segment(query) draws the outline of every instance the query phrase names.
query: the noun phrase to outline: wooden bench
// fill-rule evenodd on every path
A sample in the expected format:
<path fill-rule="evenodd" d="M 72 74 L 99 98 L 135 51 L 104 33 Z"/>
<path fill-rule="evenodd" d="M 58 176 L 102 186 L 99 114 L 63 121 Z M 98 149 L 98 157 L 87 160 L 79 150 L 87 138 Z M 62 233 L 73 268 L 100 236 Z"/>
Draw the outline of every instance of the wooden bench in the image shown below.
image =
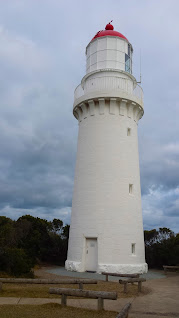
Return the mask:
<path fill-rule="evenodd" d="M 117 318 L 127 318 L 128 317 L 128 313 L 131 306 L 131 303 L 127 303 L 116 317 Z"/>
<path fill-rule="evenodd" d="M 179 266 L 163 266 L 165 274 L 167 271 L 167 270 L 171 270 L 169 269 L 174 270 L 179 270 Z"/>
<path fill-rule="evenodd" d="M 78 284 L 80 289 L 83 289 L 83 284 L 97 284 L 97 280 L 91 279 L 54 279 L 56 280 L 48 279 L 32 279 L 14 278 L 0 278 L 0 290 L 2 290 L 2 284 L 5 283 L 9 283 L 14 284 L 12 283 L 23 284 L 58 284 Z"/>
<path fill-rule="evenodd" d="M 139 278 L 139 274 L 138 273 L 130 274 L 124 274 L 116 273 L 102 272 L 101 274 L 106 276 L 106 281 L 108 281 L 108 276 L 123 277 L 138 278 Z"/>
<path fill-rule="evenodd" d="M 61 300 L 61 304 L 65 306 L 66 306 L 67 302 L 67 296 L 83 297 L 88 298 L 98 299 L 98 310 L 100 310 L 104 309 L 104 299 L 108 299 L 115 300 L 117 299 L 117 293 L 115 292 L 96 291 L 86 290 L 74 289 L 66 288 L 50 288 L 49 291 L 50 294 L 55 294 L 62 295 Z"/>
<path fill-rule="evenodd" d="M 141 292 L 142 290 L 142 282 L 144 282 L 147 280 L 144 278 L 125 278 L 127 279 L 119 280 L 119 283 L 124 285 L 124 293 L 127 293 L 127 286 L 128 284 L 132 284 L 136 282 L 138 283 L 138 291 Z"/>

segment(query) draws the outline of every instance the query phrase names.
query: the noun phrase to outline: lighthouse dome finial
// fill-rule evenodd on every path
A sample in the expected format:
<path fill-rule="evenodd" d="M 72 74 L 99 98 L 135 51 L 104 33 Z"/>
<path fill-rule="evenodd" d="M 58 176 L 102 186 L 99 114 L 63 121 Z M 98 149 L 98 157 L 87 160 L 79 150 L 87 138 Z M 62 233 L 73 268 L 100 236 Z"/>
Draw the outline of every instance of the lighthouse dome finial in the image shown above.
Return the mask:
<path fill-rule="evenodd" d="M 112 20 L 106 25 L 105 30 L 114 30 L 114 28 L 112 24 L 110 23 L 114 20 Z"/>

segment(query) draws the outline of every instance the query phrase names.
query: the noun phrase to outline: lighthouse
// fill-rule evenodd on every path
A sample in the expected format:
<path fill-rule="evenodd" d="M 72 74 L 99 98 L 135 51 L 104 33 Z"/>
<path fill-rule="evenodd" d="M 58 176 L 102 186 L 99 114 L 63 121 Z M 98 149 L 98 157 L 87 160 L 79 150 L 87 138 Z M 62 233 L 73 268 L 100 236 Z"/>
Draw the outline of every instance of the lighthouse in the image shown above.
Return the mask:
<path fill-rule="evenodd" d="M 72 208 L 68 253 L 65 265 L 67 270 L 82 272 L 89 271 L 100 273 L 104 271 L 116 273 L 142 273 L 147 272 L 147 265 L 145 261 L 141 197 L 138 143 L 138 123 L 143 115 L 143 92 L 132 73 L 132 63 L 133 47 L 126 37 L 115 30 L 110 22 L 104 30 L 97 32 L 86 48 L 86 74 L 82 79 L 74 94 L 73 114 L 78 121 L 79 127 L 77 153 Z"/>

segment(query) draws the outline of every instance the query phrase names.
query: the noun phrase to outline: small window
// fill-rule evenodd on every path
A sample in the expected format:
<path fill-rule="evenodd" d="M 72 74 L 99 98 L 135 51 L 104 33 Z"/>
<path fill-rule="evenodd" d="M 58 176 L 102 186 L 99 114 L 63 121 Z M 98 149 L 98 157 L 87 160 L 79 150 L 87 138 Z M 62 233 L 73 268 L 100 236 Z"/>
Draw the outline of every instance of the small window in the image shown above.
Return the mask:
<path fill-rule="evenodd" d="M 131 245 L 131 249 L 132 255 L 135 255 L 135 243 L 132 243 Z"/>
<path fill-rule="evenodd" d="M 126 53 L 125 56 L 125 71 L 130 73 L 130 58 Z"/>
<path fill-rule="evenodd" d="M 127 128 L 127 136 L 131 136 L 131 128 Z"/>
<path fill-rule="evenodd" d="M 129 194 L 133 194 L 133 184 L 129 184 Z"/>

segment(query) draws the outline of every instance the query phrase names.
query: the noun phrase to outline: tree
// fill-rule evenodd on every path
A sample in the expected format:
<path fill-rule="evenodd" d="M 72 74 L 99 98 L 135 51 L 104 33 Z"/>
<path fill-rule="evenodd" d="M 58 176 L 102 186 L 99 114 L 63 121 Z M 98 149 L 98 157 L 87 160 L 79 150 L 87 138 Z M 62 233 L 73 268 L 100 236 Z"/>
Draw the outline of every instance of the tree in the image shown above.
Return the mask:
<path fill-rule="evenodd" d="M 14 246 L 16 243 L 15 233 L 15 229 L 14 226 L 15 222 L 11 220 L 11 219 L 4 216 L 0 216 L 0 248 L 4 248 L 6 246 Z"/>
<path fill-rule="evenodd" d="M 51 222 L 52 226 L 52 230 L 56 233 L 59 233 L 60 234 L 62 230 L 63 225 L 63 221 L 59 219 L 56 219 L 56 218 Z"/>
<path fill-rule="evenodd" d="M 44 261 L 48 260 L 48 252 L 51 247 L 51 241 L 48 230 L 49 226 L 48 221 L 47 221 L 43 219 L 33 217 L 29 215 L 25 215 L 18 219 L 16 223 L 17 229 L 17 230 L 20 234 L 19 235 L 18 246 L 19 248 L 23 248 L 29 256 L 33 259 L 34 263 L 35 263 L 37 259 Z"/>
<path fill-rule="evenodd" d="M 3 261 L 3 265 L 1 269 L 2 270 L 7 272 L 8 274 L 16 276 L 24 276 L 24 275 L 33 277 L 33 272 L 31 271 L 32 265 L 31 259 L 29 258 L 23 249 L 13 248 L 7 248 L 4 250 Z"/>
<path fill-rule="evenodd" d="M 69 231 L 69 225 L 63 226 L 63 221 L 59 219 L 55 219 L 51 222 L 40 218 L 29 215 L 24 215 L 16 221 L 12 221 L 11 219 L 4 216 L 0 217 L 0 270 L 5 271 L 12 275 L 24 275 L 31 274 L 31 266 L 32 268 L 36 262 L 45 262 L 63 265 L 66 259 Z"/>
<path fill-rule="evenodd" d="M 149 267 L 162 268 L 163 265 L 175 265 L 179 264 L 179 237 L 178 239 L 179 234 L 175 235 L 173 231 L 172 231 L 168 228 L 159 228 L 159 230 L 154 229 L 149 231 L 144 231 L 145 244 L 146 256 L 146 260 L 149 266 Z"/>
<path fill-rule="evenodd" d="M 154 229 L 147 231 L 146 229 L 144 232 L 144 238 L 145 244 L 146 246 L 150 246 L 156 242 L 157 234 L 158 236 L 158 231 L 155 229 Z"/>
<path fill-rule="evenodd" d="M 62 235 L 65 240 L 66 238 L 67 242 L 69 238 L 70 224 L 69 226 L 68 224 L 64 226 L 63 229 Z"/>

